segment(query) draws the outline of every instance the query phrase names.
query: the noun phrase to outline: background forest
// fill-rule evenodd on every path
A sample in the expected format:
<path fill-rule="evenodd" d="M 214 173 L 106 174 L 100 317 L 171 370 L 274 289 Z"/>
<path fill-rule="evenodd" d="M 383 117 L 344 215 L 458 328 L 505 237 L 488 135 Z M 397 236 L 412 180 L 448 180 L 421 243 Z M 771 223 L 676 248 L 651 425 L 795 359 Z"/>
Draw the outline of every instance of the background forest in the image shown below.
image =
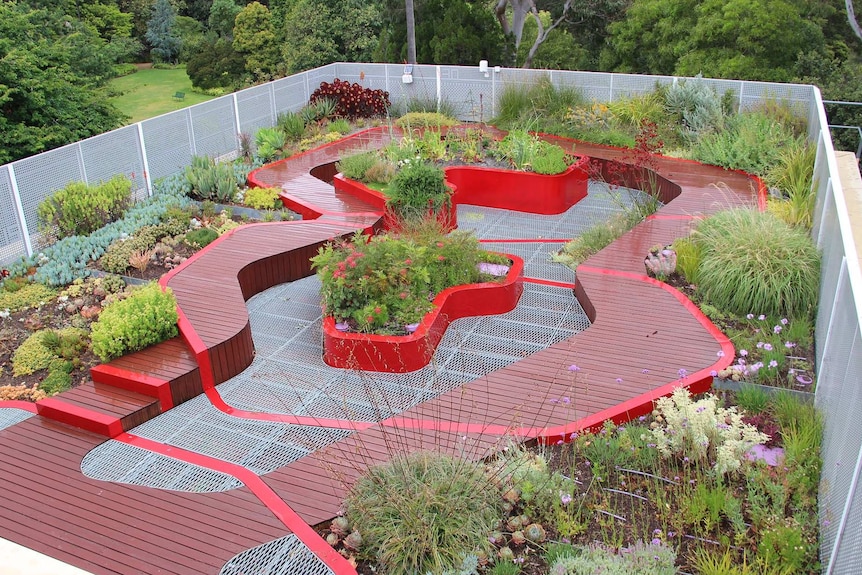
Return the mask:
<path fill-rule="evenodd" d="M 249 2 L 242 0 L 0 0 L 0 165 L 118 127 L 127 119 L 108 100 L 107 81 L 136 70 L 132 63 L 151 62 L 158 66 L 184 65 L 195 89 L 219 94 L 335 61 L 408 61 L 407 12 L 413 8 L 416 60 L 421 63 L 474 65 L 483 58 L 495 65 L 679 75 L 806 83 L 820 85 L 825 99 L 862 101 L 862 40 L 843 0 L 269 0 Z M 860 125 L 850 108 L 833 111 L 830 123 Z M 855 136 L 845 144 L 855 150 Z"/>

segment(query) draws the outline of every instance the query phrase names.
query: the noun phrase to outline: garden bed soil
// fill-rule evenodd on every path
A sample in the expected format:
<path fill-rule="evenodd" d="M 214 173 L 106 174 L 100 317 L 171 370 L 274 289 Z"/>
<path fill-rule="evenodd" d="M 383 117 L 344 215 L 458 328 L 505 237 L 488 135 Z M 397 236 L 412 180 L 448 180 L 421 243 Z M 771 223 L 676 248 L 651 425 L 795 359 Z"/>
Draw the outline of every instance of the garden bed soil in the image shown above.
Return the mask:
<path fill-rule="evenodd" d="M 68 314 L 60 303 L 55 299 L 36 309 L 31 309 L 13 313 L 7 318 L 0 320 L 0 386 L 15 386 L 24 385 L 30 389 L 45 379 L 49 370 L 44 369 L 27 376 L 14 376 L 12 370 L 12 358 L 15 351 L 32 333 L 44 329 L 61 329 L 71 327 L 82 327 L 80 323 L 73 324 L 73 315 Z M 77 386 L 90 379 L 89 368 L 102 363 L 91 351 L 87 350 L 80 356 L 81 366 L 71 372 L 72 386 Z M 96 303 L 92 296 L 84 297 L 88 305 Z"/>

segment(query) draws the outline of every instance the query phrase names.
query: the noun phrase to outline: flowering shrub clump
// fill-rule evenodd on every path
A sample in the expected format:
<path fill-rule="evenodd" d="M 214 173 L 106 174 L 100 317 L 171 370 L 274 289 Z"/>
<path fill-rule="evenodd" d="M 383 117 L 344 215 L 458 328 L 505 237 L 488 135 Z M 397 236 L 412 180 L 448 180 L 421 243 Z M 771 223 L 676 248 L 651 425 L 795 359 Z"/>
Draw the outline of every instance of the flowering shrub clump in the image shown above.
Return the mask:
<path fill-rule="evenodd" d="M 708 463 L 719 476 L 739 469 L 744 454 L 753 446 L 765 444 L 770 438 L 753 426 L 743 422 L 741 414 L 737 412 L 736 407 L 724 408 L 719 406 L 719 399 L 710 393 L 695 402 L 686 388 L 677 388 L 671 397 L 657 399 L 655 412 L 656 420 L 652 426 L 651 432 L 658 449 L 665 457 L 675 456 Z"/>
<path fill-rule="evenodd" d="M 493 281 L 501 279 L 478 268 L 480 263 L 509 264 L 503 256 L 482 250 L 478 241 L 471 233 L 456 232 L 447 236 L 442 235 L 422 237 L 383 235 L 367 239 L 359 233 L 350 241 L 333 242 L 320 249 L 318 255 L 312 258 L 312 264 L 322 283 L 321 293 L 324 312 L 340 323 L 345 322 L 358 331 L 381 333 L 403 333 L 404 326 L 417 323 L 433 308 L 433 301 L 438 293 L 449 287 L 485 281 Z"/>
<path fill-rule="evenodd" d="M 341 80 L 336 78 L 332 83 L 322 82 L 319 88 L 312 93 L 309 102 L 314 103 L 322 99 L 330 99 L 336 103 L 335 114 L 342 117 L 351 118 L 367 118 L 384 115 L 391 104 L 388 92 L 382 90 L 366 88 L 357 83 L 352 84 L 348 81 Z"/>

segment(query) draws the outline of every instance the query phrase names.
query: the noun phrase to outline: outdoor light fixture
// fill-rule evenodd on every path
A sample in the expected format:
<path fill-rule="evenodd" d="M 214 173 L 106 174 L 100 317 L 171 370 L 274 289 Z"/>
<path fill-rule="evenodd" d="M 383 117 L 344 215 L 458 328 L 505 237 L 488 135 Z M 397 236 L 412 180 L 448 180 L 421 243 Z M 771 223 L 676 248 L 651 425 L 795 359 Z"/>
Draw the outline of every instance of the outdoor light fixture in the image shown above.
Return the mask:
<path fill-rule="evenodd" d="M 489 77 L 489 68 L 488 61 L 486 60 L 481 60 L 479 63 L 479 72 L 484 74 L 485 78 Z"/>

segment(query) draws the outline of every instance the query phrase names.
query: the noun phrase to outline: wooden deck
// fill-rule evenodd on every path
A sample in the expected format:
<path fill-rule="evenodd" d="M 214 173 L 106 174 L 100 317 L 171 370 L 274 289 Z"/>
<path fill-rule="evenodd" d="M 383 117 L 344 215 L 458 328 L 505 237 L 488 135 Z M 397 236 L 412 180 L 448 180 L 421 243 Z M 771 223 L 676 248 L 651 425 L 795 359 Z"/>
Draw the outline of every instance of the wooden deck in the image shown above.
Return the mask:
<path fill-rule="evenodd" d="M 0 432 L 0 476 L 4 489 L 4 502 L 0 509 L 0 536 L 98 575 L 217 573 L 232 556 L 246 549 L 289 533 L 281 522 L 246 486 L 228 492 L 203 495 L 181 493 L 94 480 L 81 475 L 81 459 L 93 448 L 104 441 L 103 437 L 40 417 L 34 417 Z"/>
<path fill-rule="evenodd" d="M 348 486 L 367 466 L 387 460 L 396 452 L 432 448 L 481 458 L 511 439 L 541 438 L 551 442 L 610 418 L 621 422 L 651 410 L 652 400 L 683 384 L 699 391 L 710 386 L 712 370 L 722 369 L 733 358 L 731 343 L 677 291 L 644 275 L 643 258 L 649 248 L 688 234 L 695 219 L 731 206 L 759 203 L 760 182 L 742 174 L 684 161 L 659 158 L 659 185 L 671 203 L 578 268 L 574 292 L 594 324 L 587 331 L 374 426 L 357 422 L 355 434 L 259 479 L 243 474 L 251 490 L 244 488 L 221 494 L 190 495 L 89 480 L 80 473 L 81 458 L 107 436 L 135 442 L 123 431 L 204 391 L 216 407 L 229 412 L 213 387 L 240 372 L 251 363 L 254 351 L 245 300 L 268 287 L 310 275 L 309 259 L 325 241 L 377 226 L 382 214 L 354 198 L 337 194 L 327 183 L 333 164 L 345 151 L 383 145 L 388 137 L 384 130 L 371 130 L 339 143 L 308 152 L 254 174 L 257 184 L 283 186 L 285 202 L 302 209 L 309 221 L 248 225 L 228 233 L 161 280 L 178 297 L 181 337 L 93 369 L 94 383 L 39 403 L 40 415 L 0 432 L 0 479 L 13 495 L 0 514 L 0 536 L 96 573 L 215 573 L 235 553 L 293 531 L 339 574 L 352 572 L 345 562 L 327 555 L 325 544 L 306 527 L 335 516 Z M 237 467 L 153 442 L 142 446 L 237 475 Z M 622 151 L 577 143 L 576 152 L 606 161 L 621 157 Z M 285 421 L 291 418 L 232 411 L 234 416 Z"/>

